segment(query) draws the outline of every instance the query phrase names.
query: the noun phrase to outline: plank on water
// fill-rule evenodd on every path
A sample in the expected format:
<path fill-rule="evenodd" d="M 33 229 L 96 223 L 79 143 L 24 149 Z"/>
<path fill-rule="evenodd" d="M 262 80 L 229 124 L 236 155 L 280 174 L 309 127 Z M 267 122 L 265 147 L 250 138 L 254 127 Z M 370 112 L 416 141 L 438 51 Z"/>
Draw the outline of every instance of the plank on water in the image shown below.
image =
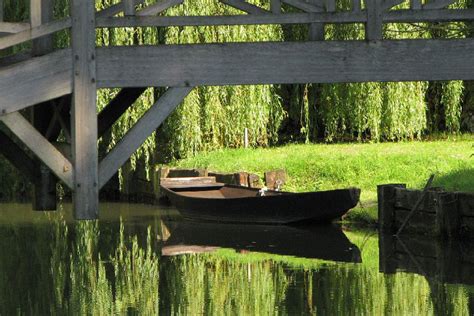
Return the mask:
<path fill-rule="evenodd" d="M 470 39 L 461 40 L 430 40 L 382 41 L 371 43 L 363 41 L 349 41 L 262 43 L 240 43 L 193 45 L 164 45 L 157 47 L 124 47 L 102 48 L 97 50 L 97 74 L 99 87 L 185 86 L 256 84 L 283 84 L 315 82 L 326 83 L 347 82 L 439 80 L 474 80 L 474 40 Z"/>

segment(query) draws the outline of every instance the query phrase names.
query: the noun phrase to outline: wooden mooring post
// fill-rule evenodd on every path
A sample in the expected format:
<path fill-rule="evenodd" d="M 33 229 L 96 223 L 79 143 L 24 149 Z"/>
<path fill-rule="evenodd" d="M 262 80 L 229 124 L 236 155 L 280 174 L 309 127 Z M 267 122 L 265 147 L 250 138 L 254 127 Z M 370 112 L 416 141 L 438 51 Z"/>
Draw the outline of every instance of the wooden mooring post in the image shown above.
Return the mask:
<path fill-rule="evenodd" d="M 447 192 L 439 188 L 433 188 L 424 193 L 422 190 L 413 190 L 407 189 L 405 185 L 401 184 L 378 185 L 378 204 L 379 228 L 382 233 L 393 234 L 397 232 L 404 223 L 406 223 L 406 232 L 412 234 L 428 235 L 443 239 L 470 238 L 474 238 L 474 193 L 451 192 Z M 412 212 L 415 204 L 419 204 L 415 212 Z M 406 221 L 408 214 L 414 214 Z"/>

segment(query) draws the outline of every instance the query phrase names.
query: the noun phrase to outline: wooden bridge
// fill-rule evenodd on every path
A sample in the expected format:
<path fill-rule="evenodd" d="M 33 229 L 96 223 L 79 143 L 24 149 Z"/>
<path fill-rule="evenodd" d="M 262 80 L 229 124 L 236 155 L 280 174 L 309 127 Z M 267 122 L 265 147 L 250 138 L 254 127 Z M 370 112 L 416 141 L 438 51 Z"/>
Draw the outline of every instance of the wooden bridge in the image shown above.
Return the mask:
<path fill-rule="evenodd" d="M 261 8 L 241 0 L 220 0 L 225 4 L 241 10 L 243 14 L 228 16 L 163 16 L 159 14 L 173 6 L 181 5 L 184 0 L 159 0 L 153 5 L 137 10 L 143 0 L 127 0 L 96 13 L 93 0 L 71 0 L 71 18 L 52 20 L 52 0 L 31 0 L 29 23 L 3 22 L 2 5 L 0 11 L 0 51 L 33 39 L 33 50 L 29 53 L 0 58 L 0 120 L 8 129 L 0 132 L 0 151 L 16 166 L 31 178 L 35 186 L 35 209 L 55 209 L 55 178 L 50 175 L 50 171 L 73 192 L 76 219 L 93 219 L 98 217 L 98 192 L 117 171 L 187 95 L 196 86 L 213 85 L 272 84 L 436 80 L 474 80 L 474 39 L 426 40 L 383 40 L 384 23 L 474 21 L 474 9 L 447 9 L 455 0 L 410 0 L 410 9 L 394 9 L 406 0 L 353 0 L 351 11 L 336 11 L 335 0 L 270 0 L 270 9 Z M 276 42 L 110 47 L 95 47 L 95 28 L 241 25 L 310 24 L 310 42 Z M 167 91 L 109 153 L 99 162 L 97 140 L 144 91 L 145 87 L 168 87 Z M 365 23 L 366 41 L 324 41 L 324 24 Z M 96 89 L 112 87 L 123 89 L 99 115 L 96 106 Z M 54 51 L 52 47 L 52 34 L 70 28 L 72 47 Z M 61 131 L 71 145 L 55 143 Z M 294 13 L 282 13 L 282 3 L 296 9 Z M 26 108 L 32 108 L 29 120 L 22 114 Z"/>

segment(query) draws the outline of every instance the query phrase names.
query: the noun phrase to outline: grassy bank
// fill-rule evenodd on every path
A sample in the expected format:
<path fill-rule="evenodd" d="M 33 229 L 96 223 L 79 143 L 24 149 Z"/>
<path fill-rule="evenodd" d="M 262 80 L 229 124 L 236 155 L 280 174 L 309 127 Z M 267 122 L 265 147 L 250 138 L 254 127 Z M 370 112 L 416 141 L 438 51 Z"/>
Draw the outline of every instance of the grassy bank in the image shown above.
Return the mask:
<path fill-rule="evenodd" d="M 349 213 L 347 219 L 354 222 L 376 223 L 377 218 L 376 197 L 376 188 L 378 184 L 395 183 L 404 183 L 413 188 L 422 188 L 431 173 L 436 173 L 435 186 L 442 186 L 449 190 L 474 191 L 474 157 L 470 157 L 473 151 L 474 135 L 465 135 L 461 137 L 438 141 L 368 144 L 321 144 L 289 145 L 277 148 L 259 149 L 231 149 L 201 154 L 195 157 L 177 162 L 177 167 L 205 167 L 211 170 L 227 172 L 246 171 L 263 175 L 264 171 L 282 168 L 287 171 L 289 178 L 285 189 L 291 191 L 305 191 L 322 190 L 354 186 L 362 188 L 361 205 Z"/>

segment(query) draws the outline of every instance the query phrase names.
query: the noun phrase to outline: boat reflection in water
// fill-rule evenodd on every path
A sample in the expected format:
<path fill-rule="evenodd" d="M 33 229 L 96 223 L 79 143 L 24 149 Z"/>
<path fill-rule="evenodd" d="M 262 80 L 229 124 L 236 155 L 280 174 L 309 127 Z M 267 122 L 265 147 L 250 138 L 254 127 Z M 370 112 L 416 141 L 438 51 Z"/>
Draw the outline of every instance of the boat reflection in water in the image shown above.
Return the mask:
<path fill-rule="evenodd" d="M 164 244 L 162 250 L 164 256 L 213 251 L 220 248 L 231 248 L 243 252 L 262 252 L 272 254 L 345 262 L 361 263 L 361 255 L 359 249 L 349 241 L 339 226 L 332 225 L 288 226 L 266 225 L 226 224 L 185 221 L 181 222 L 169 222 L 165 224 L 170 228 L 171 234 Z"/>

